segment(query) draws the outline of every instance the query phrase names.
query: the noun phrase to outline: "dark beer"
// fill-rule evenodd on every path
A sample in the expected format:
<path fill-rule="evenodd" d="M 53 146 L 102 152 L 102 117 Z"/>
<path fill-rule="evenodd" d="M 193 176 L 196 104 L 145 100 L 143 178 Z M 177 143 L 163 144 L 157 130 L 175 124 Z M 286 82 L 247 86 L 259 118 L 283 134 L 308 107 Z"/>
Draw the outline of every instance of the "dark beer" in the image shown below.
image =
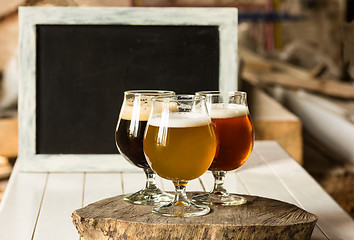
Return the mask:
<path fill-rule="evenodd" d="M 124 158 L 130 162 L 138 167 L 143 168 L 148 168 L 149 166 L 145 158 L 143 150 L 143 144 L 144 132 L 146 127 L 147 121 L 139 121 L 135 123 L 130 120 L 125 119 L 121 119 L 115 134 L 117 147 Z"/>
<path fill-rule="evenodd" d="M 121 109 L 115 135 L 116 144 L 119 151 L 126 160 L 138 167 L 146 169 L 150 168 L 144 155 L 143 148 L 143 138 L 147 122 L 151 109 L 152 104 L 151 99 L 156 96 L 170 95 L 175 93 L 171 91 L 147 90 L 138 90 L 136 91 L 129 91 L 125 92 L 124 100 Z"/>
<path fill-rule="evenodd" d="M 143 150 L 143 138 L 149 115 L 151 110 L 152 100 L 153 97 L 163 95 L 170 95 L 175 93 L 171 91 L 149 90 L 133 90 L 124 92 L 124 100 L 122 104 L 118 121 L 115 133 L 116 147 L 117 145 L 118 150 L 125 159 L 134 165 L 144 170 L 146 176 L 145 187 L 137 192 L 125 195 L 123 199 L 130 203 L 142 205 L 158 205 L 162 203 L 169 202 L 172 200 L 172 196 L 163 192 L 156 184 L 155 179 L 155 174 L 149 166 L 145 158 Z"/>

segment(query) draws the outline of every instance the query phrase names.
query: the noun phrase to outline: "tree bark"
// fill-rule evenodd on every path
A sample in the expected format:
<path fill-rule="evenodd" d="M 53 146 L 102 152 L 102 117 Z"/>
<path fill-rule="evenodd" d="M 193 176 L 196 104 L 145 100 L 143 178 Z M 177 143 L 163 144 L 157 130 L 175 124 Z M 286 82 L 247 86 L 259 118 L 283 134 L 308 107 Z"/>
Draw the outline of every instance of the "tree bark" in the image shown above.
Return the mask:
<path fill-rule="evenodd" d="M 93 239 L 97 240 L 128 239 L 302 239 L 310 239 L 312 232 L 317 220 L 316 216 L 291 204 L 271 199 L 254 196 L 244 195 L 249 200 L 246 204 L 239 206 L 211 206 L 212 211 L 208 214 L 204 216 L 187 218 L 175 217 L 164 217 L 151 213 L 152 206 L 143 206 L 130 204 L 122 200 L 123 195 L 113 197 L 99 201 L 77 210 L 72 213 L 73 222 L 79 233 L 85 240 L 89 240 Z M 189 193 L 191 195 L 198 193 Z"/>

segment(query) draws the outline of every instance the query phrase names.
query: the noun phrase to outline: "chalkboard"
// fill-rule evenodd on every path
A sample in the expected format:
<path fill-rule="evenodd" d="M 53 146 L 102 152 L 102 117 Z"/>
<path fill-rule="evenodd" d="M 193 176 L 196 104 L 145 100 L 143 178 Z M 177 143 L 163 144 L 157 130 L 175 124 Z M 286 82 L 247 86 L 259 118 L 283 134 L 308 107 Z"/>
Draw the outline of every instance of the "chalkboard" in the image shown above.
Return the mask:
<path fill-rule="evenodd" d="M 218 89 L 219 76 L 219 32 L 217 26 L 164 26 L 88 25 L 71 26 L 61 25 L 37 25 L 37 106 L 36 153 L 43 154 L 75 153 L 80 154 L 112 154 L 117 152 L 114 140 L 115 128 L 124 91 L 131 89 L 164 89 L 173 90 L 177 93 L 193 93 L 199 90 L 213 90 Z"/>
<path fill-rule="evenodd" d="M 200 90 L 216 90 L 221 88 L 234 90 L 237 85 L 236 55 L 237 49 L 237 9 L 191 8 L 86 8 L 58 7 L 20 7 L 20 60 L 21 68 L 19 112 L 20 128 L 20 139 L 19 154 L 35 160 L 48 158 L 63 162 L 74 155 L 87 158 L 92 154 L 97 159 L 105 159 L 101 156 L 118 155 L 114 135 L 124 91 L 140 89 L 158 89 L 173 90 L 177 93 L 193 93 Z M 36 166 L 41 168 L 40 160 Z"/>

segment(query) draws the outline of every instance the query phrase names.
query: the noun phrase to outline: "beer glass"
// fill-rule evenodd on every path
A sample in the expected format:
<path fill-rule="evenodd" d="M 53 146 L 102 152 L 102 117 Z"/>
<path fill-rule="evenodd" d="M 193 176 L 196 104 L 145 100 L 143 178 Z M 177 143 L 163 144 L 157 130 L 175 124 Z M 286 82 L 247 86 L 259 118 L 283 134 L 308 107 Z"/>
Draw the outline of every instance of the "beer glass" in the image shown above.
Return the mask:
<path fill-rule="evenodd" d="M 216 140 L 214 130 L 205 103 L 205 98 L 201 96 L 189 95 L 175 95 L 177 96 L 159 97 L 153 98 L 152 111 L 149 119 L 147 125 L 144 138 L 144 152 L 148 162 L 152 169 L 161 177 L 173 181 L 175 188 L 175 195 L 174 199 L 171 203 L 153 208 L 153 212 L 164 216 L 176 216 L 183 217 L 198 216 L 206 214 L 211 210 L 208 206 L 200 206 L 191 202 L 186 195 L 186 186 L 189 181 L 197 178 L 203 174 L 209 167 L 212 162 L 216 149 Z"/>
<path fill-rule="evenodd" d="M 172 200 L 173 196 L 164 192 L 156 186 L 155 178 L 155 174 L 149 166 L 145 158 L 143 150 L 143 142 L 144 132 L 151 108 L 151 99 L 156 96 L 163 95 L 163 96 L 167 95 L 176 94 L 172 91 L 148 90 L 133 90 L 124 92 L 124 98 L 119 117 L 116 129 L 115 138 L 117 148 L 124 158 L 134 165 L 143 169 L 146 175 L 146 179 L 145 188 L 135 193 L 125 195 L 124 200 L 133 204 L 150 205 L 157 205 L 161 202 L 169 202 Z"/>
<path fill-rule="evenodd" d="M 246 203 L 247 199 L 239 195 L 230 193 L 223 187 L 225 175 L 228 171 L 234 170 L 243 165 L 251 153 L 254 143 L 254 132 L 247 103 L 247 96 L 246 92 L 234 91 L 224 93 L 217 91 L 206 91 L 202 92 L 197 92 L 196 95 L 205 96 L 210 117 L 214 125 L 217 142 L 217 150 L 212 164 L 209 169 L 212 173 L 214 177 L 214 188 L 210 193 L 193 197 L 194 202 L 213 205 L 240 205 Z"/>

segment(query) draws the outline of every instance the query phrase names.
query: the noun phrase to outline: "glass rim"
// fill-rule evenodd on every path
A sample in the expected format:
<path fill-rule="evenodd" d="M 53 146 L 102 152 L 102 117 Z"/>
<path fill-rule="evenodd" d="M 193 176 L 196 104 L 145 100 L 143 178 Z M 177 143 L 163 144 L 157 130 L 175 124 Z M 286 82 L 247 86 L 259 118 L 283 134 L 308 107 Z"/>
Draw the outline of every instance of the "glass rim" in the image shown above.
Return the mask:
<path fill-rule="evenodd" d="M 170 95 L 175 95 L 175 92 L 171 90 L 126 90 L 128 91 L 124 91 L 125 96 L 126 95 L 145 96 L 157 96 L 161 95 L 165 96 Z"/>
<path fill-rule="evenodd" d="M 221 95 L 222 97 L 223 93 L 222 91 L 218 91 L 214 90 L 216 91 L 199 91 L 195 93 L 197 94 L 207 96 L 214 96 Z M 235 95 L 247 96 L 247 92 L 243 91 L 240 91 L 237 90 L 233 91 L 227 91 L 227 92 L 229 96 L 234 96 L 232 95 L 237 96 Z"/>
<path fill-rule="evenodd" d="M 163 96 L 157 96 L 152 98 L 152 101 L 155 102 L 174 102 L 185 101 L 190 102 L 194 101 L 203 100 L 205 101 L 205 97 L 200 95 L 186 94 L 175 94 L 177 95 Z M 178 99 L 178 98 L 182 98 L 183 99 Z"/>

